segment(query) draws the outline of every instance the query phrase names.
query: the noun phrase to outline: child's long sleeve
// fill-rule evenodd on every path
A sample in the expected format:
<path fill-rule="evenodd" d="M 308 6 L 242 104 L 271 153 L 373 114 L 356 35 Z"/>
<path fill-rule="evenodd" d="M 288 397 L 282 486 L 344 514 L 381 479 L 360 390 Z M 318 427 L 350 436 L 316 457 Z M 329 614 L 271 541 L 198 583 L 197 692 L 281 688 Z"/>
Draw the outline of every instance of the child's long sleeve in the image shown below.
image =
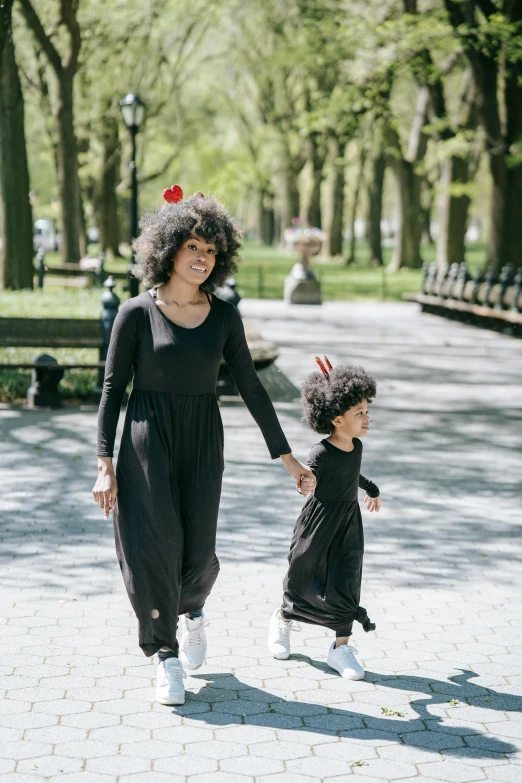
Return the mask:
<path fill-rule="evenodd" d="M 365 491 L 369 497 L 374 498 L 378 497 L 380 493 L 379 489 L 376 484 L 375 484 L 361 474 L 359 476 L 359 487 Z"/>

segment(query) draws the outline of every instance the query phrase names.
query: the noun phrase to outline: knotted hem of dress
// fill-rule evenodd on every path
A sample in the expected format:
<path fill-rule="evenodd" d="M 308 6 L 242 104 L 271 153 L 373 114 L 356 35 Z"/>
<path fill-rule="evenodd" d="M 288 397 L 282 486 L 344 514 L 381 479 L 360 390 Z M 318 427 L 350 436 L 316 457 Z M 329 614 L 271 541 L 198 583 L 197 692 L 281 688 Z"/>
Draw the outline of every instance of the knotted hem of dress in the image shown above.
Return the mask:
<path fill-rule="evenodd" d="M 353 622 L 356 620 L 361 624 L 365 632 L 376 631 L 376 624 L 372 622 L 368 616 L 367 611 L 363 606 L 358 607 L 355 618 L 350 621 L 346 621 L 340 625 L 335 625 L 318 621 L 305 617 L 298 613 L 288 612 L 281 606 L 279 611 L 284 620 L 292 620 L 309 624 L 316 625 L 328 628 L 336 633 L 336 637 L 348 637 L 352 635 L 353 631 Z"/>
<path fill-rule="evenodd" d="M 361 624 L 365 632 L 376 631 L 376 624 L 371 621 L 365 608 L 359 605 L 355 619 L 355 620 Z M 353 621 L 335 629 L 337 638 L 342 637 L 348 637 L 352 635 L 353 631 Z"/>
<path fill-rule="evenodd" d="M 357 612 L 356 619 L 362 626 L 365 632 L 376 631 L 376 624 L 372 622 L 368 616 L 367 612 L 365 608 L 359 605 Z"/>

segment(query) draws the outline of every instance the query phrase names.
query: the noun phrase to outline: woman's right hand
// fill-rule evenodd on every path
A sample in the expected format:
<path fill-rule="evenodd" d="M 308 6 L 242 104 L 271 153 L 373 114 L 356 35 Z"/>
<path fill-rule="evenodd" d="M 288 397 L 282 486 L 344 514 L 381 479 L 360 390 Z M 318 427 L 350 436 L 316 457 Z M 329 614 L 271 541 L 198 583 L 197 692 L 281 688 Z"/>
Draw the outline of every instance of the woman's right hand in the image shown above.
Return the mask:
<path fill-rule="evenodd" d="M 114 508 L 117 494 L 117 483 L 112 464 L 112 459 L 99 457 L 98 460 L 98 476 L 93 489 L 93 495 L 94 499 L 104 511 L 104 518 L 108 519 L 110 511 Z"/>

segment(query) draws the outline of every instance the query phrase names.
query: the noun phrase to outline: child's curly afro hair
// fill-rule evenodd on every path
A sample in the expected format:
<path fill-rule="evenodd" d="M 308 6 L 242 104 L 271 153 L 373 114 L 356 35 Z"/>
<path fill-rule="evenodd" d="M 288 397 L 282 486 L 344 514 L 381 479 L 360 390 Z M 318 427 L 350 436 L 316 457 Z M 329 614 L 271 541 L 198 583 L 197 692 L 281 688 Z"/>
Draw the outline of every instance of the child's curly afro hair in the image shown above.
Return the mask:
<path fill-rule="evenodd" d="M 303 383 L 301 389 L 301 398 L 303 410 L 303 420 L 311 429 L 320 434 L 331 434 L 333 427 L 332 421 L 335 417 L 343 414 L 350 408 L 358 404 L 364 399 L 371 401 L 376 395 L 377 384 L 374 377 L 361 366 L 353 365 L 339 365 L 330 371 L 328 381 L 322 372 L 312 372 Z"/>
<path fill-rule="evenodd" d="M 140 235 L 132 242 L 137 261 L 133 274 L 144 283 L 145 287 L 152 287 L 167 282 L 171 275 L 174 257 L 183 243 L 193 235 L 197 235 L 208 243 L 214 243 L 217 249 L 215 266 L 208 278 L 200 287 L 210 292 L 223 285 L 228 277 L 237 271 L 237 264 L 240 260 L 238 253 L 241 246 L 241 233 L 235 221 L 226 210 L 215 198 L 198 194 L 176 203 L 166 203 L 159 208 L 144 215 L 140 222 Z"/>

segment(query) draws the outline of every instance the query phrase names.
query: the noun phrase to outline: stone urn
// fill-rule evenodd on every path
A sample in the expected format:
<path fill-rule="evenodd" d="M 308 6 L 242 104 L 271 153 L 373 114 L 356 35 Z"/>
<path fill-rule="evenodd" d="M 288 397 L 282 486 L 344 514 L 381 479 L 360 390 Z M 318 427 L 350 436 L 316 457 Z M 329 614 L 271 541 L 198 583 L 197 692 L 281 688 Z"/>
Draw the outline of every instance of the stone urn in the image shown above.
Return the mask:
<path fill-rule="evenodd" d="M 284 301 L 294 304 L 322 304 L 320 285 L 310 265 L 310 258 L 320 252 L 325 235 L 320 229 L 292 228 L 284 231 L 284 238 L 286 246 L 300 253 L 300 260 L 294 266 L 285 280 L 284 289 Z"/>

